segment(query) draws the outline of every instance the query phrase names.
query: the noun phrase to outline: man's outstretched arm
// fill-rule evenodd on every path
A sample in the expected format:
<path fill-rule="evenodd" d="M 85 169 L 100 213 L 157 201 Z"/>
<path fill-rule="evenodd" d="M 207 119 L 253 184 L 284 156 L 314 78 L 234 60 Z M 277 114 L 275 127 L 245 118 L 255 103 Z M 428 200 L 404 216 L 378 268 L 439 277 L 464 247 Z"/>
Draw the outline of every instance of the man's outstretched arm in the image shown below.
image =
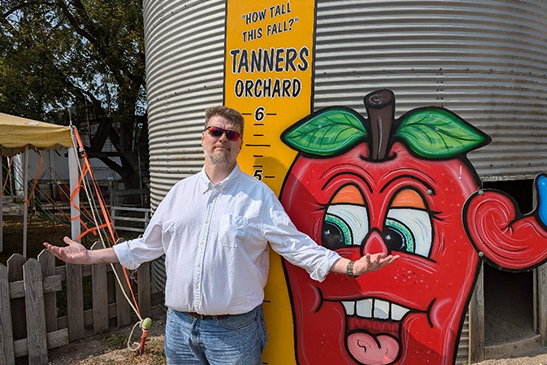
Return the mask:
<path fill-rule="evenodd" d="M 44 246 L 55 256 L 63 261 L 73 264 L 96 264 L 115 263 L 119 263 L 119 260 L 113 248 L 111 247 L 98 250 L 88 250 L 81 244 L 72 240 L 68 237 L 64 237 L 63 241 L 68 245 L 64 247 L 54 246 L 47 242 L 44 242 Z"/>
<path fill-rule="evenodd" d="M 387 265 L 398 259 L 400 257 L 397 255 L 395 256 L 383 254 L 384 253 L 370 254 L 368 253 L 364 256 L 363 256 L 358 260 L 354 262 L 352 272 L 354 276 L 358 276 L 370 272 L 378 270 Z M 348 262 L 349 264 L 350 260 L 346 258 L 340 258 L 331 266 L 330 272 L 341 274 L 347 274 Z"/>

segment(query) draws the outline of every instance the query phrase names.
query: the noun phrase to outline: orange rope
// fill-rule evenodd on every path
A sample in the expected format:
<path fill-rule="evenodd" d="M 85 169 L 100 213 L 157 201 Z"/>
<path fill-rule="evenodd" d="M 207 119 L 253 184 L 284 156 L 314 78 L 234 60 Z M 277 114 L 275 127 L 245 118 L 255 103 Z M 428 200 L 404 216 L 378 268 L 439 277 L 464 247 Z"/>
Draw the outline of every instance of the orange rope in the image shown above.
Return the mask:
<path fill-rule="evenodd" d="M 113 223 L 107 208 L 104 203 L 104 199 L 93 175 L 92 169 L 87 156 L 83 152 L 82 157 L 84 160 L 82 168 L 82 178 L 84 174 L 89 176 L 97 197 L 99 204 L 101 208 L 102 216 L 105 221 L 104 227 L 107 228 L 110 234 L 111 243 L 114 244 L 117 240 L 117 235 L 113 229 Z"/>
<path fill-rule="evenodd" d="M 45 197 L 47 201 L 53 205 L 59 213 L 61 213 L 69 222 L 71 219 L 72 218 L 68 215 L 61 209 L 57 206 L 55 199 L 46 192 L 38 187 L 38 191 Z"/>
<path fill-rule="evenodd" d="M 82 216 L 82 212 L 85 213 L 85 217 L 88 219 L 93 220 L 92 216 L 93 216 L 91 212 L 88 211 L 86 207 L 81 205 L 79 206 L 74 203 L 74 200 L 77 195 L 79 195 L 80 191 L 81 190 L 83 186 L 82 182 L 84 177 L 80 177 L 78 185 L 76 186 L 70 196 L 70 203 L 71 207 L 72 207 L 79 211 L 80 213 L 79 215 L 69 219 L 71 220 L 75 220 Z"/>
<path fill-rule="evenodd" d="M 73 128 L 74 135 L 83 161 L 80 183 L 77 189 L 72 194 L 71 199 L 71 204 L 76 192 L 80 189 L 83 180 L 83 176 L 88 175 L 92 184 L 100 206 L 103 219 L 106 222 L 98 227 L 89 228 L 75 240 L 79 240 L 82 237 L 91 232 L 96 235 L 97 229 L 108 228 L 112 244 L 116 244 L 116 237 L 117 235 L 113 229 L 114 225 L 110 215 L 104 203 L 104 199 L 97 184 L 94 176 L 85 150 L 77 129 Z M 140 310 L 128 276 L 126 268 L 122 266 L 122 269 L 137 312 L 140 317 Z"/>
<path fill-rule="evenodd" d="M 8 169 L 5 180 L 3 184 L 2 195 L 4 195 L 5 189 L 8 182 L 9 178 L 13 163 L 13 157 L 8 160 L 10 160 L 9 164 Z M 3 169 L 3 166 L 2 167 Z"/>
<path fill-rule="evenodd" d="M 85 231 L 82 233 L 77 237 L 72 240 L 77 241 L 84 237 L 88 234 L 91 233 L 96 236 L 98 234 L 96 233 L 99 229 L 106 228 L 107 226 L 107 224 L 100 225 L 97 227 L 93 227 L 89 228 L 86 226 L 82 223 L 82 225 L 84 225 Z"/>
<path fill-rule="evenodd" d="M 27 206 L 30 206 L 30 201 L 32 197 L 35 190 L 36 186 L 37 185 L 41 169 L 43 162 L 43 154 L 37 151 L 40 157 L 40 160 L 37 173 L 31 190 L 26 202 Z"/>
<path fill-rule="evenodd" d="M 131 294 L 132 299 L 136 309 L 140 316 L 140 309 L 137 302 L 134 292 L 132 289 L 128 275 L 127 270 L 122 266 L 123 271 L 126 282 L 128 285 L 129 290 Z"/>

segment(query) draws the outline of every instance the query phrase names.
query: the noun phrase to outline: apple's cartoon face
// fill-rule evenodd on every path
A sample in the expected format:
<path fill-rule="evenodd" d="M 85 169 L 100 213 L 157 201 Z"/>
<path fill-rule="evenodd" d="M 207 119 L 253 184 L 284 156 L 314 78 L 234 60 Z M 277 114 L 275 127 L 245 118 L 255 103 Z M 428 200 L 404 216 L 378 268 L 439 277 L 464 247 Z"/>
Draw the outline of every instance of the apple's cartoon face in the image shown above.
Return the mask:
<path fill-rule="evenodd" d="M 446 109 L 438 108 L 421 108 L 410 111 L 397 120 L 393 120 L 394 96 L 389 90 L 381 90 L 365 97 L 369 120 L 349 108 L 326 108 L 307 117 L 283 133 L 282 140 L 300 152 L 286 177 L 281 194 L 281 202 L 297 227 L 322 245 L 354 261 L 366 253 L 382 252 L 400 255 L 400 259 L 384 268 L 354 279 L 341 275 L 330 275 L 321 283 L 312 281 L 304 270 L 284 262 L 291 298 L 294 320 L 298 365 L 335 364 L 453 364 L 466 309 L 476 279 L 480 258 L 478 251 L 493 244 L 487 237 L 482 243 L 471 242 L 467 232 L 476 229 L 477 209 L 466 209 L 467 199 L 481 190 L 478 176 L 464 154 L 489 143 L 489 137 Z M 478 206 L 489 207 L 501 194 L 493 192 L 494 196 Z M 471 219 L 461 218 L 465 210 Z"/>

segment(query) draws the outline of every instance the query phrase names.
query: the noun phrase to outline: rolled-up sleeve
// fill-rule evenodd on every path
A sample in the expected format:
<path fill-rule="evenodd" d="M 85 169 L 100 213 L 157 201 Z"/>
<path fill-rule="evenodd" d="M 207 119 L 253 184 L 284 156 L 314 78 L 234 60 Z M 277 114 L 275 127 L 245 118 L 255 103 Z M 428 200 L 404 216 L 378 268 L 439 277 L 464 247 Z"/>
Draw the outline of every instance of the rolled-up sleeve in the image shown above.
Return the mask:
<path fill-rule="evenodd" d="M 151 261 L 158 258 L 164 254 L 162 242 L 162 230 L 160 226 L 154 225 L 156 226 L 149 225 L 143 237 L 119 243 L 113 246 L 115 252 L 120 262 L 120 264 L 128 269 L 133 270 L 139 267 L 142 263 Z"/>
<path fill-rule="evenodd" d="M 340 258 L 339 254 L 318 244 L 307 235 L 297 229 L 292 222 L 275 196 L 273 196 L 265 202 L 266 204 L 262 218 L 263 232 L 265 239 L 268 240 L 273 250 L 282 256 L 292 264 L 301 267 L 307 271 L 312 279 L 318 281 L 323 281 L 330 271 L 334 263 Z"/>

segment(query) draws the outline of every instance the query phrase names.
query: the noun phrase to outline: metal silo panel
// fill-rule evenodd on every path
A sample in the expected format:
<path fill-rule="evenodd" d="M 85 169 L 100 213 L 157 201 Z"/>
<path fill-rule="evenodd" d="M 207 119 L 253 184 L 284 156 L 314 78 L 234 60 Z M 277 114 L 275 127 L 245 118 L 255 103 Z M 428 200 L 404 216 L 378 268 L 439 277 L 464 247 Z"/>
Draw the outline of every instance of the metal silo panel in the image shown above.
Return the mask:
<path fill-rule="evenodd" d="M 314 109 L 334 105 L 345 105 L 364 113 L 363 96 L 377 88 L 391 88 L 397 97 L 396 110 L 397 117 L 412 108 L 431 105 L 446 107 L 489 134 L 493 140 L 490 145 L 470 154 L 470 158 L 483 180 L 498 180 L 530 178 L 547 169 L 546 151 L 547 123 L 543 123 L 547 108 L 547 8 L 544 1 L 537 0 L 521 1 L 504 0 L 480 1 L 317 1 L 317 16 Z"/>
<path fill-rule="evenodd" d="M 396 117 L 413 108 L 430 105 L 446 107 L 492 136 L 493 143 L 469 155 L 483 180 L 521 179 L 533 177 L 537 172 L 547 171 L 546 150 L 547 123 L 543 123 L 547 102 L 547 11 L 544 0 L 431 1 L 317 0 L 317 15 L 313 105 L 315 109 L 335 105 L 349 106 L 364 114 L 363 96 L 378 88 L 392 88 L 397 98 Z M 200 170 L 204 161 L 200 142 L 204 108 L 223 102 L 225 15 L 225 1 L 192 1 L 144 0 L 144 9 L 147 61 L 147 91 L 149 107 L 151 198 L 152 206 L 156 207 L 174 183 Z M 468 324 L 466 320 L 462 333 L 457 363 L 463 363 L 468 355 Z M 160 291 L 165 281 L 163 263 L 154 268 L 155 282 Z"/>
<path fill-rule="evenodd" d="M 204 110 L 208 107 L 222 103 L 223 99 L 225 7 L 225 1 L 144 1 L 147 89 L 149 127 L 151 193 L 151 205 L 155 208 L 172 186 L 178 181 L 199 171 L 203 164 L 203 155 L 200 143 L 201 132 L 204 124 Z"/>

